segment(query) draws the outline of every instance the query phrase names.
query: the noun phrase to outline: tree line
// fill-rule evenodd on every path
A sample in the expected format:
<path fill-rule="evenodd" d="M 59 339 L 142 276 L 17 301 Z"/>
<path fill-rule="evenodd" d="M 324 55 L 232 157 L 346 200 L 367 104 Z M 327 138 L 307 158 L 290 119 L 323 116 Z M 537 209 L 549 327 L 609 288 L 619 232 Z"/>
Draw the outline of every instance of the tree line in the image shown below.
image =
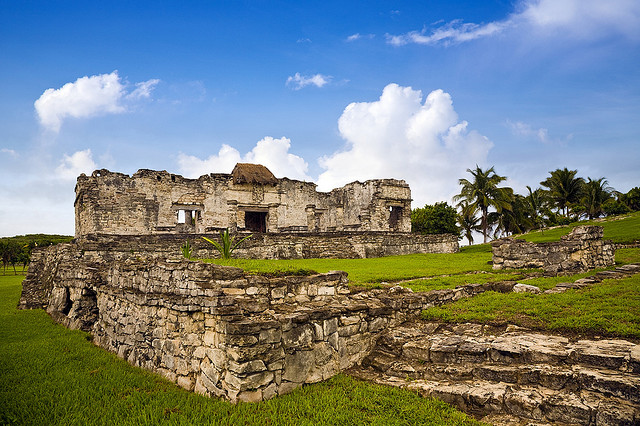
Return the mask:
<path fill-rule="evenodd" d="M 0 257 L 2 261 L 3 270 L 6 275 L 7 267 L 11 266 L 17 275 L 16 266 L 21 264 L 23 268 L 29 264 L 32 250 L 36 247 L 41 247 L 71 241 L 73 237 L 57 235 L 37 234 L 0 238 Z"/>
<path fill-rule="evenodd" d="M 516 194 L 512 188 L 500 185 L 507 177 L 496 174 L 493 166 L 484 170 L 476 165 L 475 169 L 466 169 L 471 177 L 458 179 L 461 186 L 461 192 L 453 197 L 454 207 L 442 202 L 411 210 L 412 231 L 425 234 L 436 233 L 453 233 L 468 240 L 469 244 L 473 243 L 473 232 L 481 232 L 485 243 L 491 237 L 496 238 L 557 225 L 563 225 L 580 220 L 620 214 L 640 210 L 640 187 L 635 187 L 626 193 L 622 193 L 609 186 L 608 182 L 604 177 L 597 179 L 579 177 L 577 170 L 559 169 L 549 172 L 549 176 L 535 190 L 527 186 L 527 194 Z"/>

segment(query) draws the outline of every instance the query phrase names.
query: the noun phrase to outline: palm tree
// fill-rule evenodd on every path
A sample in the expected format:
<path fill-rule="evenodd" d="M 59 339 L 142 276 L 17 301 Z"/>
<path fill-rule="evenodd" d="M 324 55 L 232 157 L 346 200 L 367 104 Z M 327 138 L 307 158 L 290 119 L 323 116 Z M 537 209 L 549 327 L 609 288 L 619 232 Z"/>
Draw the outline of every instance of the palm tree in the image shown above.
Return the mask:
<path fill-rule="evenodd" d="M 482 230 L 479 224 L 480 219 L 476 215 L 477 211 L 477 207 L 471 206 L 465 200 L 458 205 L 462 208 L 458 215 L 457 220 L 459 226 L 461 230 L 461 234 L 463 238 L 467 238 L 469 245 L 473 245 L 473 232 Z"/>
<path fill-rule="evenodd" d="M 542 229 L 545 224 L 545 217 L 549 212 L 549 200 L 545 191 L 540 188 L 533 190 L 527 185 L 526 187 L 529 193 L 526 197 L 528 214 L 531 220 L 533 229 Z"/>
<path fill-rule="evenodd" d="M 498 184 L 506 179 L 506 177 L 497 175 L 492 167 L 486 170 L 482 170 L 477 164 L 475 170 L 466 169 L 473 177 L 472 181 L 465 179 L 459 179 L 459 183 L 462 187 L 460 194 L 454 196 L 453 201 L 465 201 L 471 206 L 480 210 L 481 214 L 481 227 L 485 243 L 487 242 L 488 230 L 489 230 L 488 213 L 489 208 L 493 206 L 499 214 L 504 209 L 511 210 L 509 192 L 504 188 L 499 188 Z M 459 202 L 458 206 L 462 205 Z"/>
<path fill-rule="evenodd" d="M 608 185 L 608 181 L 604 178 L 593 180 L 589 177 L 587 182 L 583 184 L 581 202 L 583 208 L 589 219 L 593 219 L 598 217 L 603 214 L 603 203 L 612 196 L 613 189 Z"/>
<path fill-rule="evenodd" d="M 551 176 L 539 183 L 543 186 L 548 188 L 549 194 L 559 211 L 567 218 L 568 208 L 573 204 L 579 201 L 581 193 L 581 188 L 584 183 L 584 179 L 576 176 L 578 170 L 569 170 L 565 167 L 564 169 L 559 169 L 549 172 Z"/>
<path fill-rule="evenodd" d="M 521 195 L 513 193 L 512 188 L 504 188 L 505 192 L 509 199 L 511 205 L 511 209 L 503 209 L 499 212 L 492 212 L 488 214 L 488 220 L 491 225 L 495 225 L 494 236 L 496 238 L 501 234 L 508 236 L 509 235 L 523 233 L 533 228 L 533 222 L 529 215 L 527 198 Z"/>

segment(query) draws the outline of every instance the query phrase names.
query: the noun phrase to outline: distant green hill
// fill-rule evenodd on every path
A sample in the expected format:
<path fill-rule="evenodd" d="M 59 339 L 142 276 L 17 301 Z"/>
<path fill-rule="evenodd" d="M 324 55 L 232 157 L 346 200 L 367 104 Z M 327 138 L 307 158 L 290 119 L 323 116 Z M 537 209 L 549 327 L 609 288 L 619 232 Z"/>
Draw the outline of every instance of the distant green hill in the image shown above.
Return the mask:
<path fill-rule="evenodd" d="M 13 241 L 17 243 L 22 247 L 26 245 L 31 247 L 40 246 L 47 246 L 60 243 L 70 242 L 74 237 L 70 236 L 50 234 L 29 234 L 27 235 L 22 235 L 10 237 L 0 237 L 0 241 L 5 242 L 9 241 Z"/>

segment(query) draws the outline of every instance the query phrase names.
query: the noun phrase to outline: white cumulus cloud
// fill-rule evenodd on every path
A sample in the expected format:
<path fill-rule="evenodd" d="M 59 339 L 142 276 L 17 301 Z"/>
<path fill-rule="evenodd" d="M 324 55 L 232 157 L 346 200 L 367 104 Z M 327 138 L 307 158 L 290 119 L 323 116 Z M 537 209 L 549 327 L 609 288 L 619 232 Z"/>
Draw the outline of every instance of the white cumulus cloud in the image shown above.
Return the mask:
<path fill-rule="evenodd" d="M 304 76 L 297 72 L 294 76 L 289 76 L 286 82 L 286 85 L 293 88 L 295 90 L 299 90 L 307 86 L 313 85 L 319 88 L 323 87 L 331 81 L 332 77 L 320 74 L 316 74 L 311 76 Z"/>
<path fill-rule="evenodd" d="M 203 160 L 197 157 L 188 155 L 182 153 L 178 155 L 178 164 L 180 173 L 187 177 L 194 178 L 211 173 L 230 173 L 237 162 L 244 162 L 261 164 L 267 167 L 275 176 L 303 180 L 312 180 L 307 174 L 308 170 L 308 164 L 303 158 L 289 152 L 291 141 L 284 137 L 277 139 L 266 137 L 256 143 L 255 147 L 243 156 L 237 149 L 225 144 L 221 147 L 218 153 Z"/>
<path fill-rule="evenodd" d="M 326 191 L 355 180 L 390 178 L 404 179 L 410 184 L 415 206 L 441 201 L 450 201 L 451 196 L 459 192 L 457 181 L 464 176 L 467 168 L 484 162 L 492 144 L 488 139 L 477 132 L 469 129 L 466 121 L 460 121 L 454 109 L 450 95 L 441 90 L 435 90 L 424 99 L 421 91 L 389 83 L 377 101 L 354 103 L 347 106 L 339 120 L 340 133 L 347 143 L 345 150 L 334 153 L 319 160 L 321 167 L 326 170 L 318 177 L 318 189 Z"/>
<path fill-rule="evenodd" d="M 398 35 L 387 35 L 387 43 L 398 46 L 414 43 L 427 45 L 459 43 L 494 35 L 513 28 L 529 35 L 533 33 L 541 37 L 555 36 L 559 34 L 580 39 L 594 39 L 611 34 L 619 34 L 634 40 L 640 40 L 640 3 L 636 0 L 522 0 L 517 4 L 516 11 L 503 20 L 480 24 L 474 23 L 465 23 L 460 20 L 454 20 L 431 30 L 425 29 Z"/>
<path fill-rule="evenodd" d="M 124 113 L 127 107 L 123 104 L 123 98 L 148 98 L 154 86 L 159 82 L 155 79 L 136 84 L 136 89 L 127 95 L 126 85 L 121 80 L 116 70 L 111 73 L 91 76 L 86 76 L 79 78 L 74 82 L 67 83 L 58 89 L 48 88 L 34 103 L 35 109 L 42 126 L 54 132 L 58 132 L 66 118 L 86 118 L 100 115 Z"/>
<path fill-rule="evenodd" d="M 92 158 L 92 154 L 90 148 L 85 150 L 76 152 L 70 156 L 65 154 L 59 165 L 55 170 L 55 176 L 63 180 L 74 180 L 82 173 L 89 174 L 98 168 Z"/>

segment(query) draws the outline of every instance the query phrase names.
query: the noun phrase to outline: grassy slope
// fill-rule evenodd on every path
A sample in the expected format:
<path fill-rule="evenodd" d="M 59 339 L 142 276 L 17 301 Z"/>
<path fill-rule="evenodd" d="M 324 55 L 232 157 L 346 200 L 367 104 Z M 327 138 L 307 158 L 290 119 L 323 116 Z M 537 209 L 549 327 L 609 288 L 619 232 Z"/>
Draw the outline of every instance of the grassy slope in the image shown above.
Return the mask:
<path fill-rule="evenodd" d="M 570 290 L 565 293 L 535 296 L 527 294 L 503 294 L 488 292 L 472 299 L 462 300 L 450 305 L 429 309 L 423 312 L 424 319 L 454 322 L 488 322 L 500 324 L 511 323 L 541 329 L 640 338 L 640 274 L 624 280 L 610 280 L 582 290 Z M 604 228 L 604 237 L 620 243 L 640 240 L 640 212 L 596 223 Z M 555 241 L 583 222 L 569 226 L 525 235 L 524 239 L 534 242 Z M 561 282 L 569 282 L 594 273 L 590 272 L 567 277 L 549 277 L 530 279 L 522 282 L 538 286 L 543 290 L 551 288 Z M 636 248 L 616 250 L 616 263 L 620 264 L 640 262 L 640 249 Z"/>
<path fill-rule="evenodd" d="M 422 398 L 410 392 L 369 384 L 341 375 L 323 383 L 303 387 L 292 393 L 263 403 L 233 405 L 223 401 L 203 397 L 186 391 L 155 375 L 130 366 L 114 355 L 92 345 L 87 333 L 69 330 L 52 322 L 43 310 L 21 311 L 16 310 L 22 276 L 0 275 L 0 424 L 67 425 L 116 424 L 120 425 L 193 424 L 237 425 L 394 424 L 470 425 L 478 423 L 441 402 Z"/>
<path fill-rule="evenodd" d="M 568 226 L 558 227 L 547 230 L 529 233 L 520 237 L 530 242 L 539 242 L 558 241 L 560 237 L 569 233 L 575 226 L 591 224 L 604 227 L 604 238 L 609 239 L 617 243 L 631 243 L 640 241 L 640 212 L 635 212 L 630 214 L 604 219 L 580 222 L 572 224 Z"/>
<path fill-rule="evenodd" d="M 517 293 L 500 294 L 492 292 L 488 292 L 471 299 L 462 300 L 450 305 L 428 309 L 423 312 L 424 319 L 454 322 L 486 322 L 498 324 L 513 324 L 540 329 L 627 337 L 640 339 L 640 273 L 632 277 L 621 280 L 607 280 L 597 285 L 581 290 L 570 290 L 565 293 L 536 295 Z"/>

